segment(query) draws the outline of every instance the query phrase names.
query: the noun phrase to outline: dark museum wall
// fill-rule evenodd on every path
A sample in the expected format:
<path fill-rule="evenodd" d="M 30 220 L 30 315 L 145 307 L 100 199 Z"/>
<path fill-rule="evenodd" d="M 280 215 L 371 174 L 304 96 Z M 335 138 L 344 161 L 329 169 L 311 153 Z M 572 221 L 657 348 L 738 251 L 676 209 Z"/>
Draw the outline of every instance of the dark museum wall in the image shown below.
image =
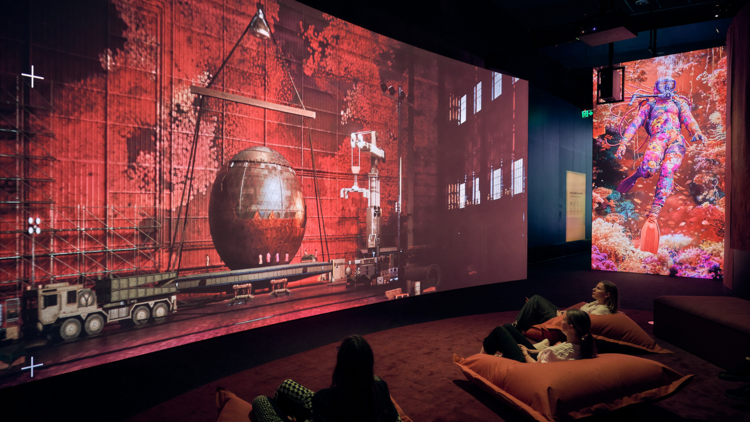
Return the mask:
<path fill-rule="evenodd" d="M 581 118 L 581 109 L 531 84 L 529 90 L 529 167 L 528 184 L 529 188 L 528 207 L 529 216 L 528 229 L 528 262 L 536 262 L 590 251 L 591 225 L 590 219 L 586 219 L 586 240 L 566 243 L 566 171 L 573 171 L 586 174 L 587 187 L 591 185 L 592 167 L 592 118 Z M 587 189 L 586 206 L 586 216 L 591 214 L 591 192 Z"/>
<path fill-rule="evenodd" d="M 750 113 L 748 106 L 750 102 L 750 83 L 750 31 L 747 26 L 750 21 L 750 3 L 735 16 L 728 33 L 727 45 L 728 55 L 727 106 L 729 110 L 727 114 L 727 127 L 728 153 L 732 159 L 726 159 L 727 189 L 727 217 L 725 235 L 725 249 L 726 261 L 724 285 L 733 291 L 734 295 L 750 300 L 750 197 L 747 193 L 750 185 Z"/>

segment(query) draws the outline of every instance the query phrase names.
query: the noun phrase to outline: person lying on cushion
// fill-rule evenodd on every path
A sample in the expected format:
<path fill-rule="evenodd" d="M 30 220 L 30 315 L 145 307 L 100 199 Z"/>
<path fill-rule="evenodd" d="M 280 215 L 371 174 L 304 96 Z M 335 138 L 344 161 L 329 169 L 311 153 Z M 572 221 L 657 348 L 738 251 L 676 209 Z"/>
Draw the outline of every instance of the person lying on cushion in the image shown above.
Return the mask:
<path fill-rule="evenodd" d="M 351 335 L 344 339 L 338 349 L 337 362 L 332 377 L 332 386 L 315 393 L 292 380 L 285 380 L 278 389 L 273 399 L 263 396 L 257 397 L 253 402 L 253 412 L 259 422 L 280 422 L 297 421 L 330 422 L 356 421 L 377 422 L 400 422 L 401 420 L 391 399 L 387 383 L 373 374 L 374 357 L 371 347 L 365 339 L 358 335 Z"/>
<path fill-rule="evenodd" d="M 526 303 L 520 311 L 516 318 L 514 325 L 522 332 L 526 331 L 534 325 L 542 323 L 562 314 L 559 308 L 540 295 L 533 295 Z M 581 310 L 591 315 L 606 315 L 618 313 L 619 308 L 619 302 L 618 289 L 614 283 L 607 281 L 602 281 L 593 288 L 592 297 L 596 300 L 583 306 Z"/>
<path fill-rule="evenodd" d="M 538 350 L 521 333 L 513 324 L 506 324 L 501 327 L 496 327 L 484 340 L 480 353 L 489 354 L 528 363 L 542 363 L 593 358 L 596 354 L 593 337 L 590 333 L 591 321 L 588 313 L 575 309 L 570 309 L 564 312 L 562 322 L 562 329 L 567 341 Z"/>

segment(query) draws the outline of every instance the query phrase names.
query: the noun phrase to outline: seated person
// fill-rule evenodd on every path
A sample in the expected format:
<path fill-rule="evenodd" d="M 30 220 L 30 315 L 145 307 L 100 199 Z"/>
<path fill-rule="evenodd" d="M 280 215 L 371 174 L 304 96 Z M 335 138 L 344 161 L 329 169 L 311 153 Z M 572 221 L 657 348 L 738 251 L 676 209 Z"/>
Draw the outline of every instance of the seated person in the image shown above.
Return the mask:
<path fill-rule="evenodd" d="M 546 299 L 538 295 L 533 295 L 526 303 L 520 311 L 516 318 L 514 325 L 522 332 L 526 331 L 534 325 L 543 323 L 563 313 L 557 307 Z M 619 308 L 619 301 L 618 290 L 615 284 L 608 281 L 602 281 L 594 287 L 592 297 L 596 300 L 583 306 L 581 310 L 591 315 L 606 315 L 618 313 Z"/>
<path fill-rule="evenodd" d="M 401 420 L 391 399 L 387 384 L 373 374 L 374 358 L 372 349 L 365 339 L 358 335 L 351 335 L 343 340 L 338 349 L 337 362 L 332 377 L 332 387 L 321 390 L 314 394 L 310 390 L 291 380 L 284 381 L 277 391 L 273 399 L 263 396 L 257 397 L 253 402 L 253 412 L 259 422 L 279 422 L 293 420 L 299 421 L 310 420 L 316 422 L 363 421 L 370 422 L 395 422 Z"/>
<path fill-rule="evenodd" d="M 501 327 L 496 327 L 484 340 L 480 353 L 490 354 L 528 363 L 543 363 L 559 361 L 585 359 L 592 358 L 596 355 L 593 337 L 590 333 L 591 321 L 588 313 L 575 309 L 565 311 L 562 323 L 562 329 L 567 341 L 549 347 L 543 346 L 541 350 L 537 350 L 521 333 L 513 324 L 506 324 Z"/>

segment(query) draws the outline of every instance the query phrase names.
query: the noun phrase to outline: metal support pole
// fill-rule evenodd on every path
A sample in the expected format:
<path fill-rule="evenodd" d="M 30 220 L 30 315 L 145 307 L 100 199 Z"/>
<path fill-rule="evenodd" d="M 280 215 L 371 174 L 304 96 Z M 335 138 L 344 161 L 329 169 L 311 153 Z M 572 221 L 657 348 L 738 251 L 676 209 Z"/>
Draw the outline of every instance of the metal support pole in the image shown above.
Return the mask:
<path fill-rule="evenodd" d="M 402 89 L 400 85 L 398 89 L 399 93 L 397 99 L 397 126 L 398 160 L 399 160 L 398 177 L 399 181 L 398 190 L 397 217 L 397 240 L 396 238 L 397 253 L 401 254 L 401 224 L 402 202 L 402 168 L 401 145 L 401 97 Z M 401 264 L 399 261 L 399 267 Z"/>
<path fill-rule="evenodd" d="M 31 288 L 34 289 L 35 285 L 35 234 L 32 233 L 31 236 L 32 241 L 31 250 L 31 256 L 32 254 L 31 261 Z"/>

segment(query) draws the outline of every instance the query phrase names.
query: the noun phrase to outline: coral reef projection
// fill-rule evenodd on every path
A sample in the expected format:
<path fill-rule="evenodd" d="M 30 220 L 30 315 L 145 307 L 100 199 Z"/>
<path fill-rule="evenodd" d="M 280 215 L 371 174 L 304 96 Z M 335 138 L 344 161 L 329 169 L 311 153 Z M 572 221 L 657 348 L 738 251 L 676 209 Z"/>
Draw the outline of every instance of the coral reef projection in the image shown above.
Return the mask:
<path fill-rule="evenodd" d="M 725 169 L 726 139 L 726 54 L 722 48 L 714 48 L 621 64 L 626 67 L 626 102 L 598 105 L 593 113 L 592 269 L 618 271 L 714 279 L 721 279 L 724 261 Z"/>

